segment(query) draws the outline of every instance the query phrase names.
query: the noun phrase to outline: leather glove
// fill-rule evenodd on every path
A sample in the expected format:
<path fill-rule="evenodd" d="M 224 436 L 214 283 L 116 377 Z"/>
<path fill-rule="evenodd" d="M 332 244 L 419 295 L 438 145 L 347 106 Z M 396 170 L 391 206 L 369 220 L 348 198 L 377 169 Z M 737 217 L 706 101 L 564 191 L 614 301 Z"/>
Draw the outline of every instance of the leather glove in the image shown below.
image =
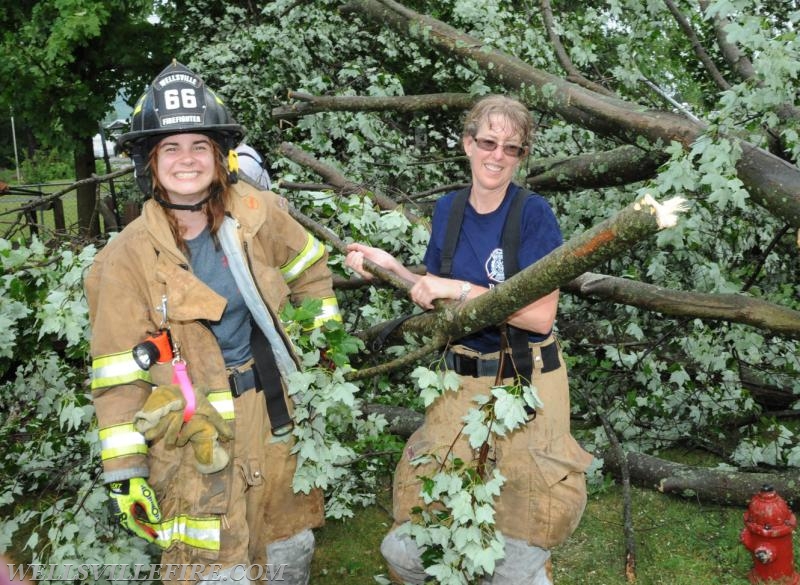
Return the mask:
<path fill-rule="evenodd" d="M 190 444 L 193 449 L 195 457 L 195 467 L 202 473 L 213 473 L 224 468 L 229 460 L 228 453 L 220 446 L 219 439 L 231 439 L 233 434 L 230 428 L 204 394 L 194 389 L 195 395 L 196 409 L 191 419 L 184 425 L 183 420 L 185 401 L 179 385 L 164 385 L 155 388 L 141 410 L 134 415 L 134 427 L 149 440 L 163 439 L 166 445 L 180 447 Z"/>
<path fill-rule="evenodd" d="M 162 517 L 160 509 L 156 500 L 155 492 L 144 478 L 136 477 L 129 479 L 108 483 L 112 512 L 119 518 L 121 525 L 132 533 L 152 543 L 156 541 L 157 533 L 151 524 L 160 522 Z"/>

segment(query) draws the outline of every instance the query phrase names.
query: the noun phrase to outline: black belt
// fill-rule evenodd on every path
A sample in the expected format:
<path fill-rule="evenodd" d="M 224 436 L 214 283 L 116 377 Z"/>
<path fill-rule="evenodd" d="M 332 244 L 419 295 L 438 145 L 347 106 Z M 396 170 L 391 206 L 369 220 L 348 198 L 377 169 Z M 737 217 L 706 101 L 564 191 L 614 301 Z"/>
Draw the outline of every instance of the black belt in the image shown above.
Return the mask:
<path fill-rule="evenodd" d="M 283 389 L 277 376 L 273 383 L 273 388 L 265 392 L 265 396 L 270 423 L 273 427 L 273 436 L 282 436 L 292 430 L 293 424 L 288 415 L 283 395 Z M 234 398 L 238 397 L 252 389 L 261 392 L 263 387 L 256 368 L 253 366 L 244 371 L 233 369 L 228 377 L 229 387 Z"/>
<path fill-rule="evenodd" d="M 446 366 L 460 375 L 475 377 L 496 376 L 498 371 L 499 359 L 483 359 L 449 351 L 445 355 Z M 559 359 L 557 342 L 541 347 L 541 364 L 537 363 L 538 359 L 534 359 L 534 372 L 547 373 L 558 369 L 562 366 Z M 510 355 L 505 355 L 502 375 L 503 379 L 514 377 L 516 372 Z"/>
<path fill-rule="evenodd" d="M 258 391 L 262 389 L 254 368 L 251 367 L 246 370 L 242 371 L 235 369 L 229 374 L 228 379 L 230 389 L 234 397 L 240 396 L 249 390 L 254 389 Z"/>

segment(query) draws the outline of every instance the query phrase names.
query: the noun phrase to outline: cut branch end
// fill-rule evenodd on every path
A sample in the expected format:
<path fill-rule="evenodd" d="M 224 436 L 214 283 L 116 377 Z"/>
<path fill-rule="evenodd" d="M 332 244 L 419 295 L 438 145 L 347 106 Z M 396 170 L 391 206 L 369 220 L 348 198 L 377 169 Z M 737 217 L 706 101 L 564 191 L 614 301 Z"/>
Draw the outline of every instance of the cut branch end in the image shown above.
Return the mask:
<path fill-rule="evenodd" d="M 656 216 L 657 224 L 660 229 L 670 228 L 675 226 L 677 222 L 677 214 L 688 210 L 688 206 L 685 199 L 681 197 L 675 197 L 666 201 L 663 203 L 659 203 L 648 193 L 641 198 L 633 208 L 639 210 L 644 206 L 648 206 L 652 207 L 652 211 Z"/>

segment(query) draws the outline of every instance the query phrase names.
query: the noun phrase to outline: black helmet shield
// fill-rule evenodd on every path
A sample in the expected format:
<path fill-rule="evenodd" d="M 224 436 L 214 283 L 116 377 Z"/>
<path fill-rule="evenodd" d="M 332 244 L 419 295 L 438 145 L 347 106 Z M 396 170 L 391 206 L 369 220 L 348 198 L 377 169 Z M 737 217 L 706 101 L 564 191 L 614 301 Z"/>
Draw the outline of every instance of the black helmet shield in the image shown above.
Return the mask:
<path fill-rule="evenodd" d="M 243 138 L 244 130 L 233 118 L 219 97 L 206 86 L 202 78 L 178 62 L 174 61 L 160 73 L 136 103 L 131 118 L 131 129 L 117 140 L 121 149 L 129 153 L 134 162 L 137 185 L 148 196 L 152 190 L 152 182 L 148 165 L 150 151 L 163 137 L 178 133 L 197 133 L 206 134 L 219 145 L 223 153 L 229 154 Z M 230 168 L 231 178 L 234 183 L 238 169 Z M 229 166 L 235 166 L 235 157 L 229 157 Z"/>

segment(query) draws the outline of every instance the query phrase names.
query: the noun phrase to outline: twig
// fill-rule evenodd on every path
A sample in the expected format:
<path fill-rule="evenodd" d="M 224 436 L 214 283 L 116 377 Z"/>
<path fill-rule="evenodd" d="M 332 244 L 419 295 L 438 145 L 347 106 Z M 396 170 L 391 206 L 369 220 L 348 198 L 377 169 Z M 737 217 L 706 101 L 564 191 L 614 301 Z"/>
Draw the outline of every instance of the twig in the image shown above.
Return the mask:
<path fill-rule="evenodd" d="M 629 583 L 635 582 L 636 578 L 635 572 L 636 568 L 636 549 L 632 514 L 630 473 L 627 459 L 627 455 L 621 445 L 611 424 L 603 413 L 602 409 L 595 399 L 585 393 L 584 398 L 589 402 L 600 420 L 611 445 L 619 460 L 622 483 L 623 525 L 625 548 L 625 567 L 624 571 L 626 579 Z"/>
<path fill-rule="evenodd" d="M 436 341 L 432 341 L 427 344 L 413 351 L 407 353 L 397 359 L 369 368 L 350 372 L 345 375 L 345 379 L 349 381 L 360 380 L 376 376 L 411 365 L 418 360 L 435 351 L 444 344 Z"/>
<path fill-rule="evenodd" d="M 17 208 L 3 212 L 0 212 L 0 216 L 15 213 L 19 213 L 31 210 L 37 209 L 44 204 L 59 198 L 83 185 L 99 183 L 106 181 L 131 173 L 134 167 L 129 166 L 105 175 L 92 175 L 91 177 L 77 181 L 65 188 L 42 197 L 39 199 Z"/>

